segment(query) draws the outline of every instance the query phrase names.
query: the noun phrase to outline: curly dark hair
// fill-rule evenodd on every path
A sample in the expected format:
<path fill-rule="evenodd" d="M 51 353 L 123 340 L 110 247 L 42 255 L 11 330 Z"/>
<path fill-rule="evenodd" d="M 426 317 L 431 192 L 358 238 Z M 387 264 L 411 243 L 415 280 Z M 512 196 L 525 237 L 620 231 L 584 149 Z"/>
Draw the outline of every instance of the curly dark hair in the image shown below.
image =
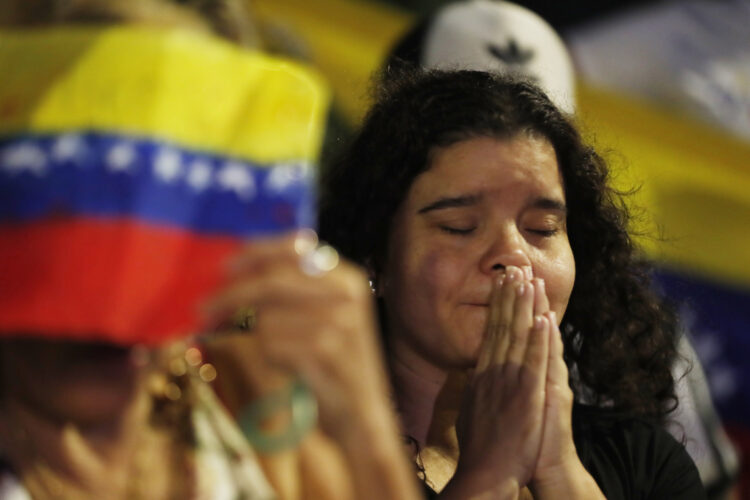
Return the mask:
<path fill-rule="evenodd" d="M 676 354 L 677 323 L 674 313 L 650 289 L 649 266 L 639 257 L 627 231 L 629 216 L 621 194 L 608 185 L 609 170 L 604 160 L 584 141 L 569 117 L 560 112 L 539 88 L 527 81 L 478 71 L 444 71 L 399 68 L 395 74 L 386 74 L 376 92 L 375 103 L 350 146 L 323 172 L 320 222 L 320 236 L 338 248 L 343 255 L 378 272 L 388 245 L 392 220 L 417 175 L 430 168 L 432 151 L 470 138 L 483 137 L 509 139 L 523 132 L 548 140 L 554 148 L 562 176 L 568 208 L 567 228 L 578 274 L 562 324 L 566 361 L 579 380 L 573 386 L 580 400 L 584 388 L 589 403 L 609 406 L 628 415 L 660 420 L 675 406 L 674 381 L 669 369 Z"/>

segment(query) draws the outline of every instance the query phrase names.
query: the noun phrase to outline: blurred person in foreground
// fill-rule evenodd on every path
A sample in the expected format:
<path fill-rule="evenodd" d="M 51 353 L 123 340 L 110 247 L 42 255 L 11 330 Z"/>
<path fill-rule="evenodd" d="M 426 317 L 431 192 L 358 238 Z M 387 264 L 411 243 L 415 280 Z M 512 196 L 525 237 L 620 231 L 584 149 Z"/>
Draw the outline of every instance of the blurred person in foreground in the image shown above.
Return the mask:
<path fill-rule="evenodd" d="M 534 12 L 514 3 L 500 0 L 470 0 L 449 3 L 417 22 L 395 45 L 386 64 L 394 65 L 405 64 L 444 69 L 470 69 L 511 74 L 530 79 L 542 88 L 562 111 L 573 114 L 576 110 L 575 71 L 570 53 L 561 38 L 547 22 Z M 710 498 L 724 498 L 736 481 L 739 467 L 737 454 L 725 433 L 708 391 L 708 386 L 697 356 L 689 340 L 690 332 L 683 332 L 678 343 L 678 355 L 673 364 L 678 406 L 668 417 L 665 426 L 676 439 L 683 442 L 698 468 Z"/>
<path fill-rule="evenodd" d="M 675 316 L 649 288 L 647 265 L 640 261 L 626 229 L 628 218 L 622 197 L 608 185 L 608 168 L 599 155 L 583 141 L 569 119 L 533 84 L 494 74 L 475 71 L 411 70 L 384 75 L 373 105 L 355 139 L 325 174 L 320 234 L 351 259 L 367 267 L 377 301 L 396 404 L 429 495 L 444 498 L 515 498 L 532 494 L 534 498 L 706 498 L 698 473 L 685 448 L 660 427 L 675 401 L 671 364 L 677 351 Z M 574 366 L 579 384 L 570 389 L 568 366 Z"/>
<path fill-rule="evenodd" d="M 184 25 L 186 17 L 205 27 L 200 17 L 175 7 L 169 20 L 117 26 L 123 19 L 105 8 L 125 3 L 92 2 L 96 16 L 79 11 L 86 24 L 2 30 L 0 49 L 0 179 L 0 498 L 412 498 L 416 496 L 387 400 L 387 385 L 379 356 L 366 280 L 354 267 L 342 261 L 309 230 L 268 239 L 270 233 L 310 226 L 314 220 L 310 170 L 319 142 L 327 94 L 318 78 L 303 67 L 250 52 Z M 241 402 L 239 428 L 206 384 L 218 376 L 187 336 L 204 330 L 203 339 L 249 330 L 258 361 L 255 397 Z M 256 319 L 249 306 L 263 305 L 264 314 Z"/>

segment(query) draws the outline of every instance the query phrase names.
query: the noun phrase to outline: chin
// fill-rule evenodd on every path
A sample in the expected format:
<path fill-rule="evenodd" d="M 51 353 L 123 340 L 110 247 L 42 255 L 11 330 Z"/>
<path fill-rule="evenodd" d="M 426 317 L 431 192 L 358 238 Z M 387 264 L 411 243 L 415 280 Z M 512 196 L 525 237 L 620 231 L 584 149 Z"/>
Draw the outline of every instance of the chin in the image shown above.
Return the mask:
<path fill-rule="evenodd" d="M 463 330 L 463 331 L 468 332 L 463 336 L 460 351 L 462 353 L 462 357 L 467 363 L 476 364 L 477 361 L 484 342 L 486 326 L 486 321 L 482 321 L 481 324 L 473 324 Z"/>
<path fill-rule="evenodd" d="M 83 425 L 101 423 L 118 418 L 128 406 L 133 403 L 143 385 L 144 376 L 149 368 L 134 363 L 131 349 L 108 344 L 55 341 L 31 337 L 21 337 L 0 342 L 0 358 L 1 380 L 12 381 L 3 388 L 5 397 L 16 399 L 26 404 L 55 421 L 66 422 L 74 421 Z"/>
<path fill-rule="evenodd" d="M 449 352 L 445 353 L 445 357 L 448 361 L 447 363 L 449 370 L 465 370 L 472 369 L 475 367 L 478 360 L 482 342 L 482 337 L 477 338 L 475 336 L 476 340 L 470 343 L 466 342 L 458 346 L 454 346 Z"/>

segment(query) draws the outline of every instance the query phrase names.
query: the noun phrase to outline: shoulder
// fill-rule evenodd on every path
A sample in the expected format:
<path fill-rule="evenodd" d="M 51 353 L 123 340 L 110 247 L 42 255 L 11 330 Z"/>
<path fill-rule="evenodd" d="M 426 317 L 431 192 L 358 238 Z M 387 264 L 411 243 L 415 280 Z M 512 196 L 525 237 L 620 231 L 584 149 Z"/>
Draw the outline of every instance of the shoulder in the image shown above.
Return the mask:
<path fill-rule="evenodd" d="M 608 499 L 625 498 L 655 498 L 705 499 L 705 493 L 696 467 L 682 444 L 678 442 L 662 427 L 644 420 L 628 417 L 605 409 L 576 405 L 573 416 L 574 437 L 577 450 L 583 464 L 596 480 Z"/>

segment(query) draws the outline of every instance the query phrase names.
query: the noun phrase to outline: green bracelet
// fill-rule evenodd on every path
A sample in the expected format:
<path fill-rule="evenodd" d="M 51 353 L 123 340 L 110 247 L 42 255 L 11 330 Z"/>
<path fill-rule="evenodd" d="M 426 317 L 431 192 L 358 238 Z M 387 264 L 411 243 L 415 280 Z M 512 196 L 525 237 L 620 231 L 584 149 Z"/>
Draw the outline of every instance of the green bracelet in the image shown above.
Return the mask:
<path fill-rule="evenodd" d="M 318 412 L 317 401 L 305 383 L 297 379 L 287 387 L 262 397 L 248 405 L 240 414 L 238 420 L 239 425 L 246 438 L 257 452 L 265 454 L 275 453 L 296 447 L 317 422 Z M 261 429 L 262 422 L 285 408 L 291 411 L 290 424 L 282 432 L 270 434 Z"/>

